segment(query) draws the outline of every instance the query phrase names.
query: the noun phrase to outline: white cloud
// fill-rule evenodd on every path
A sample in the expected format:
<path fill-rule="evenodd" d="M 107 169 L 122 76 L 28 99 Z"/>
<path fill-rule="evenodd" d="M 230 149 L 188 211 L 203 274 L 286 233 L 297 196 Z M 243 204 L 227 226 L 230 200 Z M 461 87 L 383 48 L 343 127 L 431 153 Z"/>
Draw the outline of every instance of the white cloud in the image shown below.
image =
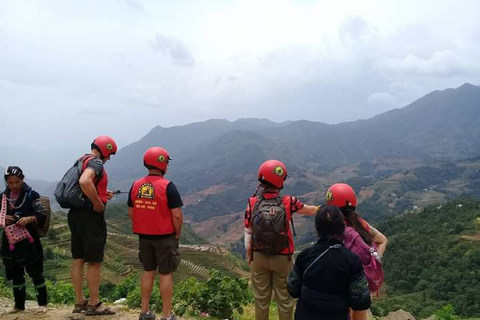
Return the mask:
<path fill-rule="evenodd" d="M 154 41 L 148 42 L 154 51 L 158 51 L 169 55 L 173 63 L 182 66 L 193 67 L 195 63 L 193 58 L 190 52 L 186 46 L 181 42 L 173 38 L 165 36 L 161 34 L 156 34 Z"/>
<path fill-rule="evenodd" d="M 458 86 L 465 82 L 480 84 L 479 45 L 480 21 L 477 17 L 480 4 L 476 1 L 418 1 L 323 1 L 254 0 L 161 2 L 152 0 L 50 1 L 5 0 L 0 5 L 0 112 L 21 120 L 24 128 L 14 139 L 1 142 L 32 146 L 31 134 L 39 138 L 34 147 L 58 147 L 66 143 L 83 145 L 99 134 L 111 134 L 123 145 L 139 139 L 155 125 L 169 126 L 215 118 L 265 117 L 278 121 L 304 119 L 333 123 L 370 117 L 391 108 L 401 107 L 432 90 Z M 8 136 L 19 128 L 16 122 L 4 122 L 0 128 L 0 137 Z"/>
<path fill-rule="evenodd" d="M 374 70 L 388 76 L 410 77 L 421 76 L 446 77 L 472 73 L 472 64 L 457 56 L 456 52 L 452 50 L 446 50 L 448 51 L 435 52 L 431 58 L 423 59 L 411 54 L 402 59 L 388 58 L 379 59 L 374 66 Z"/>
<path fill-rule="evenodd" d="M 385 106 L 389 106 L 395 105 L 396 100 L 390 93 L 386 92 L 378 92 L 380 93 L 375 93 L 370 95 L 368 98 L 367 102 L 370 104 L 375 105 Z"/>

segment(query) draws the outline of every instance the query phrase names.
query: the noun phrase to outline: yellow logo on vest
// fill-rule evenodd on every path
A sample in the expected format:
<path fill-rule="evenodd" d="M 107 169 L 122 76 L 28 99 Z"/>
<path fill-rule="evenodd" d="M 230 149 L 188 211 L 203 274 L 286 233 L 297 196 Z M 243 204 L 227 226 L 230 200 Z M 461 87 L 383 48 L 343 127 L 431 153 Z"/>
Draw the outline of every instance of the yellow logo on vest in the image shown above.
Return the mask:
<path fill-rule="evenodd" d="M 135 201 L 134 202 L 134 208 L 139 209 L 143 209 L 156 210 L 157 202 L 158 201 L 151 201 L 155 199 L 155 189 L 153 184 L 151 183 L 143 183 L 138 189 L 138 190 Z"/>
<path fill-rule="evenodd" d="M 155 189 L 152 183 L 143 183 L 138 189 L 137 198 L 148 199 L 154 199 L 155 197 Z"/>

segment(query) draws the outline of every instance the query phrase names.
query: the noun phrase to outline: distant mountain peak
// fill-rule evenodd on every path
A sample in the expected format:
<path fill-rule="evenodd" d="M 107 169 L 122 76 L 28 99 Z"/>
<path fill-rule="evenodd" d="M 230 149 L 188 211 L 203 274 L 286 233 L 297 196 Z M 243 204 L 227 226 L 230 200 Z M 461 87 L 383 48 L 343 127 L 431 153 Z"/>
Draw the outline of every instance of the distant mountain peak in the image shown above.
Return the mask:
<path fill-rule="evenodd" d="M 477 86 L 470 83 L 464 83 L 464 84 L 460 86 L 456 89 L 454 90 L 460 93 L 475 92 L 480 92 L 480 86 Z"/>
<path fill-rule="evenodd" d="M 468 83 L 465 83 L 457 88 L 458 89 L 467 88 L 471 88 L 480 89 L 480 86 L 477 86 L 467 82 Z"/>
<path fill-rule="evenodd" d="M 257 123 L 260 122 L 277 123 L 277 122 L 272 121 L 266 118 L 240 118 L 234 121 L 235 122 L 239 123 L 244 122 L 253 122 Z"/>

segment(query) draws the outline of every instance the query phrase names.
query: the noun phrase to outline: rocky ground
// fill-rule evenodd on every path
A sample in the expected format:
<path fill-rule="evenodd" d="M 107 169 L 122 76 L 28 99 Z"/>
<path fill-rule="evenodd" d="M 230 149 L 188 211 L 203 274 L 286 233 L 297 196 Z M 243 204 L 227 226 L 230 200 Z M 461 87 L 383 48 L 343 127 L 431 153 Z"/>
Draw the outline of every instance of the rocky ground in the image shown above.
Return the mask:
<path fill-rule="evenodd" d="M 139 310 L 130 310 L 120 305 L 113 306 L 112 308 L 116 310 L 117 314 L 113 316 L 103 316 L 87 317 L 83 314 L 72 314 L 73 306 L 49 306 L 49 309 L 47 313 L 42 315 L 36 315 L 35 310 L 38 306 L 35 301 L 27 301 L 26 305 L 26 309 L 24 312 L 13 314 L 6 314 L 13 306 L 13 301 L 5 298 L 0 298 L 0 320 L 20 320 L 27 319 L 38 320 L 42 319 L 55 320 L 81 320 L 85 319 L 100 320 L 114 319 L 127 320 L 137 320 L 139 317 Z M 161 318 L 157 315 L 157 319 Z"/>

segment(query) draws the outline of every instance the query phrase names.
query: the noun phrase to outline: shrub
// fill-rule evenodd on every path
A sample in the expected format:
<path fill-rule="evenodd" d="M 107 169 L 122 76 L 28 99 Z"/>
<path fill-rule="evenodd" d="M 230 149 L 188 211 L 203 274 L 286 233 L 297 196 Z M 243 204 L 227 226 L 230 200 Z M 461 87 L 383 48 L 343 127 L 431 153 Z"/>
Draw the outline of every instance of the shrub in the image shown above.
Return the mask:
<path fill-rule="evenodd" d="M 113 300 L 117 300 L 122 298 L 126 298 L 130 291 L 131 292 L 140 287 L 140 279 L 139 274 L 135 273 L 132 273 L 120 281 L 115 287 L 110 297 Z"/>
<path fill-rule="evenodd" d="M 204 283 L 199 283 L 196 279 L 191 278 L 179 284 L 176 288 L 176 311 L 180 316 L 184 313 L 189 313 L 197 315 L 203 312 L 209 313 L 209 315 L 221 318 L 232 318 L 235 311 L 241 315 L 243 312 L 243 307 L 252 301 L 252 296 L 249 288 L 247 279 L 243 278 L 233 278 L 222 274 L 217 270 L 212 270 L 209 279 Z"/>
<path fill-rule="evenodd" d="M 243 314 L 243 307 L 252 301 L 252 295 L 248 285 L 248 280 L 244 278 L 235 278 L 222 274 L 216 270 L 212 270 L 209 279 L 205 282 L 200 282 L 194 278 L 190 278 L 177 284 L 174 289 L 173 306 L 172 306 L 175 313 L 181 316 L 187 314 L 197 316 L 204 312 L 215 317 L 233 319 L 234 313 Z M 141 296 L 140 283 L 138 279 L 135 282 L 134 277 L 127 277 L 114 289 L 115 298 L 126 297 L 127 306 L 130 308 L 139 308 L 141 303 Z M 155 285 L 150 299 L 150 309 L 158 312 L 162 312 L 162 302 L 157 285 Z"/>
<path fill-rule="evenodd" d="M 75 296 L 73 286 L 71 283 L 63 282 L 54 282 L 47 280 L 46 283 L 49 300 L 51 303 L 64 304 L 71 304 L 75 303 Z"/>
<path fill-rule="evenodd" d="M 460 318 L 457 314 L 456 316 L 453 306 L 449 304 L 444 306 L 440 309 L 435 312 L 436 317 L 437 315 L 438 320 L 460 320 Z"/>
<path fill-rule="evenodd" d="M 0 297 L 14 298 L 13 297 L 13 293 L 12 288 L 7 285 L 6 280 L 2 277 L 0 277 Z"/>

